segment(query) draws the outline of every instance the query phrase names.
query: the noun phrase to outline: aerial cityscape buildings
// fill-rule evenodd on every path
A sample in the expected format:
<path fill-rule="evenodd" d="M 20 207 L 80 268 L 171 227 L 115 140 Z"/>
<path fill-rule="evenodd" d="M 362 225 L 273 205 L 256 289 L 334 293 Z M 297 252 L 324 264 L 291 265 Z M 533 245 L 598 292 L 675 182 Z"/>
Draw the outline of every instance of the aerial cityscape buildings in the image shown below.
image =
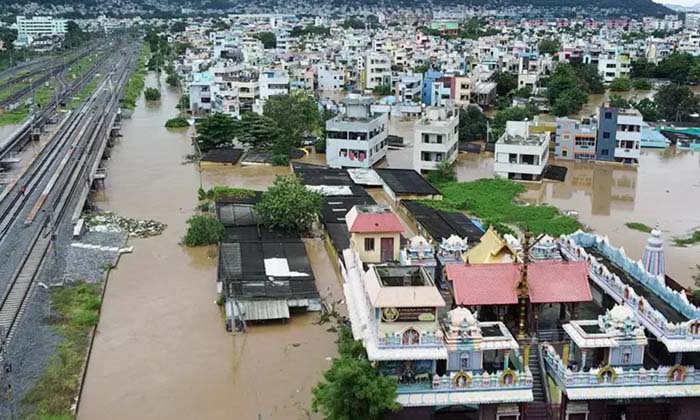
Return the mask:
<path fill-rule="evenodd" d="M 540 2 L 329 2 L 137 0 L 5 2 L 0 17 L 0 419 L 203 419 L 454 420 L 694 420 L 700 408 L 700 183 L 700 6 L 669 6 L 645 0 Z"/>

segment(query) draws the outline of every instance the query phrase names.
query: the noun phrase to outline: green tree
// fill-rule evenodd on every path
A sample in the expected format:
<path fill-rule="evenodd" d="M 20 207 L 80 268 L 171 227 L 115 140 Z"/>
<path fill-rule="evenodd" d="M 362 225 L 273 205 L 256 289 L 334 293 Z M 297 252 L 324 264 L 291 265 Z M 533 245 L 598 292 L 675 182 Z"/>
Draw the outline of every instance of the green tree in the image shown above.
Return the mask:
<path fill-rule="evenodd" d="M 623 77 L 619 77 L 612 80 L 609 85 L 609 89 L 614 92 L 626 92 L 632 89 L 632 84 L 629 78 Z"/>
<path fill-rule="evenodd" d="M 384 96 L 391 95 L 392 93 L 392 89 L 390 85 L 382 84 L 375 86 L 373 90 L 373 94 L 380 96 Z"/>
<path fill-rule="evenodd" d="M 447 160 L 443 160 L 437 165 L 435 170 L 429 171 L 427 177 L 428 181 L 433 184 L 440 184 L 457 180 L 455 166 L 453 163 L 449 163 Z"/>
<path fill-rule="evenodd" d="M 261 41 L 265 49 L 272 49 L 276 48 L 277 43 L 275 33 L 267 31 L 265 32 L 259 32 L 255 34 L 255 38 Z"/>
<path fill-rule="evenodd" d="M 281 133 L 289 142 L 290 146 L 297 147 L 301 146 L 302 137 L 306 134 L 311 133 L 319 127 L 319 112 L 317 104 L 313 97 L 312 97 L 299 92 L 285 95 L 274 95 L 267 99 L 263 108 L 263 114 L 275 122 Z"/>
<path fill-rule="evenodd" d="M 146 101 L 156 101 L 160 99 L 161 95 L 160 91 L 156 88 L 149 87 L 145 89 L 144 94 Z"/>
<path fill-rule="evenodd" d="M 256 213 L 268 228 L 303 232 L 309 229 L 321 209 L 322 197 L 319 193 L 307 189 L 296 176 L 278 176 L 271 187 L 264 193 L 261 200 L 255 207 Z"/>
<path fill-rule="evenodd" d="M 657 106 L 655 102 L 648 98 L 644 98 L 633 106 L 642 114 L 644 121 L 654 122 L 662 118 Z"/>
<path fill-rule="evenodd" d="M 507 95 L 513 91 L 517 88 L 518 76 L 514 74 L 507 72 L 497 72 L 495 78 L 497 85 L 497 94 L 503 96 Z"/>
<path fill-rule="evenodd" d="M 179 80 L 178 76 L 174 73 L 169 73 L 166 78 L 166 82 L 169 86 L 176 87 L 178 86 Z"/>
<path fill-rule="evenodd" d="M 0 27 L 0 41 L 2 41 L 3 47 L 7 50 L 13 49 L 13 42 L 17 39 L 17 34 L 16 30 L 11 29 L 7 27 Z"/>
<path fill-rule="evenodd" d="M 587 94 L 582 90 L 578 88 L 574 88 L 563 91 L 556 99 L 554 103 L 551 107 L 551 112 L 557 116 L 564 116 L 578 112 L 586 102 L 587 98 Z"/>
<path fill-rule="evenodd" d="M 485 141 L 486 139 L 487 124 L 488 120 L 487 118 L 478 106 L 471 104 L 460 110 L 459 131 L 459 141 Z"/>
<path fill-rule="evenodd" d="M 235 121 L 233 133 L 238 139 L 241 142 L 252 148 L 265 150 L 270 148 L 279 141 L 281 135 L 276 123 L 268 117 L 251 112 L 246 112 L 241 117 L 241 121 Z"/>
<path fill-rule="evenodd" d="M 526 86 L 516 90 L 513 94 L 513 97 L 524 98 L 530 98 L 533 94 L 532 88 L 528 86 Z"/>
<path fill-rule="evenodd" d="M 625 109 L 630 107 L 630 102 L 618 95 L 614 94 L 610 96 L 609 101 L 610 106 L 612 107 Z"/>
<path fill-rule="evenodd" d="M 690 87 L 673 84 L 669 84 L 664 86 L 655 94 L 654 99 L 659 112 L 664 119 L 675 121 L 682 121 L 688 118 L 690 114 L 700 111 L 700 97 L 694 94 Z"/>
<path fill-rule="evenodd" d="M 196 141 L 199 148 L 202 153 L 214 148 L 230 144 L 233 140 L 239 127 L 237 121 L 228 115 L 221 113 L 214 113 L 201 120 L 196 126 Z"/>
<path fill-rule="evenodd" d="M 75 48 L 83 44 L 90 36 L 85 32 L 73 21 L 68 21 L 66 25 L 66 31 L 63 43 L 66 48 Z"/>
<path fill-rule="evenodd" d="M 355 29 L 365 29 L 365 21 L 355 16 L 353 16 L 345 19 L 341 25 L 343 28 L 348 29 L 350 28 Z"/>
<path fill-rule="evenodd" d="M 222 223 L 215 217 L 207 215 L 196 215 L 191 217 L 187 220 L 188 228 L 185 237 L 183 238 L 183 242 L 186 246 L 190 247 L 215 244 L 219 242 L 223 237 L 225 229 Z"/>
<path fill-rule="evenodd" d="M 554 55 L 559 52 L 560 48 L 560 42 L 555 38 L 545 38 L 540 41 L 538 48 L 539 54 L 547 54 Z"/>
<path fill-rule="evenodd" d="M 581 89 L 588 93 L 597 94 L 601 94 L 605 92 L 605 87 L 601 77 L 596 66 L 592 64 L 580 64 L 572 66 L 572 67 L 580 84 Z"/>
<path fill-rule="evenodd" d="M 691 54 L 674 52 L 665 58 L 657 65 L 654 76 L 658 78 L 664 78 L 669 79 L 677 83 L 685 83 L 691 80 L 690 75 L 693 73 L 696 66 L 700 66 L 700 58 L 693 57 Z"/>
<path fill-rule="evenodd" d="M 641 59 L 632 61 L 631 66 L 630 73 L 630 77 L 635 78 L 649 78 L 655 76 L 656 69 L 656 65 L 652 63 L 645 59 Z"/>
<path fill-rule="evenodd" d="M 313 397 L 312 408 L 314 412 L 321 411 L 327 420 L 382 420 L 391 412 L 400 409 L 400 405 L 396 401 L 396 383 L 393 379 L 382 376 L 367 358 L 361 343 L 354 341 L 346 326 L 339 331 L 340 338 L 338 344 L 340 356 L 334 359 L 330 368 L 324 374 L 324 378 L 313 390 Z"/>
<path fill-rule="evenodd" d="M 639 79 L 633 79 L 632 81 L 632 85 L 635 90 L 651 90 L 653 86 L 652 86 L 651 82 L 647 79 L 641 78 L 637 78 Z"/>

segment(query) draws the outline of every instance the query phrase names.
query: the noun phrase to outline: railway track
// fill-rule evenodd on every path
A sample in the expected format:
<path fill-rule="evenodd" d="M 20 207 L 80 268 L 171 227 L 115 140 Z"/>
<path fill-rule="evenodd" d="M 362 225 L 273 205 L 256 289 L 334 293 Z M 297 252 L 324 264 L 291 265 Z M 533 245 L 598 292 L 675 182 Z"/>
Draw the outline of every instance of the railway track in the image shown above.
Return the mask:
<path fill-rule="evenodd" d="M 113 119 L 118 109 L 119 98 L 131 69 L 135 63 L 136 53 L 132 52 L 118 63 L 115 69 L 100 85 L 78 111 L 71 115 L 65 127 L 61 129 L 60 137 L 54 139 L 52 148 L 42 153 L 41 158 L 34 162 L 32 170 L 27 179 L 34 183 L 29 191 L 3 199 L 1 205 L 2 234 L 0 244 L 4 241 L 13 226 L 30 225 L 35 229 L 20 259 L 0 302 L 0 331 L 4 332 L 7 343 L 11 340 L 28 302 L 32 289 L 61 226 L 71 221 L 64 217 L 65 213 L 75 203 L 79 190 L 85 187 L 85 181 L 90 178 L 94 160 L 101 160 L 102 143 L 106 141 Z M 115 91 L 111 89 L 110 78 L 114 79 Z M 41 193 L 36 200 L 32 199 L 41 187 Z M 26 212 L 28 217 L 21 220 Z"/>
<path fill-rule="evenodd" d="M 81 79 L 71 85 L 70 82 L 66 81 L 62 70 L 56 74 L 56 78 L 61 86 L 58 94 L 52 97 L 51 101 L 47 104 L 33 117 L 31 124 L 27 124 L 25 128 L 15 134 L 15 136 L 4 144 L 0 146 L 0 160 L 2 160 L 5 156 L 18 147 L 23 140 L 26 139 L 32 127 L 42 126 L 45 121 L 54 115 L 57 107 L 61 104 L 66 102 L 92 79 L 100 66 L 103 66 L 106 60 L 105 55 L 99 61 L 95 62 L 92 68 L 83 75 Z"/>
<path fill-rule="evenodd" d="M 0 92 L 11 86 L 29 80 L 33 81 L 30 85 L 12 94 L 0 101 L 0 108 L 4 108 L 19 101 L 25 96 L 50 79 L 59 75 L 67 68 L 95 51 L 94 47 L 82 51 L 76 56 L 71 58 L 67 61 L 63 61 L 66 57 L 60 57 L 61 63 L 56 64 L 48 68 L 44 68 L 32 71 L 19 77 L 0 85 Z M 39 75 L 38 79 L 33 78 Z"/>

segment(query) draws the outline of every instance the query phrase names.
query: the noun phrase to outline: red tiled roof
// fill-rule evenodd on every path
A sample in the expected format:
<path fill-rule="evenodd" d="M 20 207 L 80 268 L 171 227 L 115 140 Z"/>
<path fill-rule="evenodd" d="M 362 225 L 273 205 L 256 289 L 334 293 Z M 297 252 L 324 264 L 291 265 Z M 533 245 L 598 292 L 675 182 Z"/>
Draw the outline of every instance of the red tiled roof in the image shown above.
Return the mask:
<path fill-rule="evenodd" d="M 447 265 L 447 277 L 453 284 L 456 303 L 462 305 L 500 305 L 517 303 L 517 293 L 515 288 L 520 277 L 521 264 L 502 263 L 492 264 L 456 265 Z M 562 303 L 591 301 L 592 297 L 588 280 L 587 261 L 578 262 L 540 262 L 528 264 L 528 273 L 529 295 L 531 303 Z"/>
<path fill-rule="evenodd" d="M 515 286 L 519 273 L 518 266 L 511 263 L 495 264 L 451 265 L 446 266 L 448 279 L 453 283 L 456 303 L 460 305 L 501 305 L 517 303 L 517 294 L 515 290 Z"/>
<path fill-rule="evenodd" d="M 530 302 L 535 303 L 555 303 L 588 302 L 593 300 L 588 279 L 588 265 L 586 261 L 567 262 L 549 261 L 530 264 L 528 268 Z"/>
<path fill-rule="evenodd" d="M 369 213 L 367 214 L 358 214 L 349 230 L 352 233 L 379 233 L 396 232 L 400 233 L 404 231 L 404 229 L 398 217 L 392 213 Z"/>

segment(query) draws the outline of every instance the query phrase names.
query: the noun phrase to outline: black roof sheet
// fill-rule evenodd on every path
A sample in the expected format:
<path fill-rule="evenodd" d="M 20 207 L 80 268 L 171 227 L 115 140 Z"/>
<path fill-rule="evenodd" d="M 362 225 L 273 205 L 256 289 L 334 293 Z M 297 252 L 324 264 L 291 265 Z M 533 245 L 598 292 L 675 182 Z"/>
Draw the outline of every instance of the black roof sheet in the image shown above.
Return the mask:
<path fill-rule="evenodd" d="M 374 170 L 394 193 L 399 194 L 416 194 L 433 195 L 440 194 L 438 190 L 430 184 L 427 180 L 414 170 L 410 169 L 395 169 L 383 168 Z"/>
<path fill-rule="evenodd" d="M 355 184 L 348 174 L 347 170 L 339 168 L 332 168 L 322 165 L 307 164 L 294 162 L 292 165 L 292 169 L 294 173 L 300 175 L 304 184 L 314 186 L 320 185 L 337 186 L 354 186 Z"/>
<path fill-rule="evenodd" d="M 438 241 L 451 235 L 455 234 L 462 238 L 466 237 L 469 244 L 478 243 L 484 232 L 465 215 L 458 212 L 449 212 L 435 209 L 418 201 L 408 200 L 403 200 L 402 205 L 413 215 L 416 220 L 427 232 L 434 240 Z"/>
<path fill-rule="evenodd" d="M 207 162 L 228 163 L 234 164 L 238 162 L 243 153 L 243 149 L 233 148 L 223 148 L 219 149 L 213 149 L 208 151 L 201 157 L 201 161 Z"/>

